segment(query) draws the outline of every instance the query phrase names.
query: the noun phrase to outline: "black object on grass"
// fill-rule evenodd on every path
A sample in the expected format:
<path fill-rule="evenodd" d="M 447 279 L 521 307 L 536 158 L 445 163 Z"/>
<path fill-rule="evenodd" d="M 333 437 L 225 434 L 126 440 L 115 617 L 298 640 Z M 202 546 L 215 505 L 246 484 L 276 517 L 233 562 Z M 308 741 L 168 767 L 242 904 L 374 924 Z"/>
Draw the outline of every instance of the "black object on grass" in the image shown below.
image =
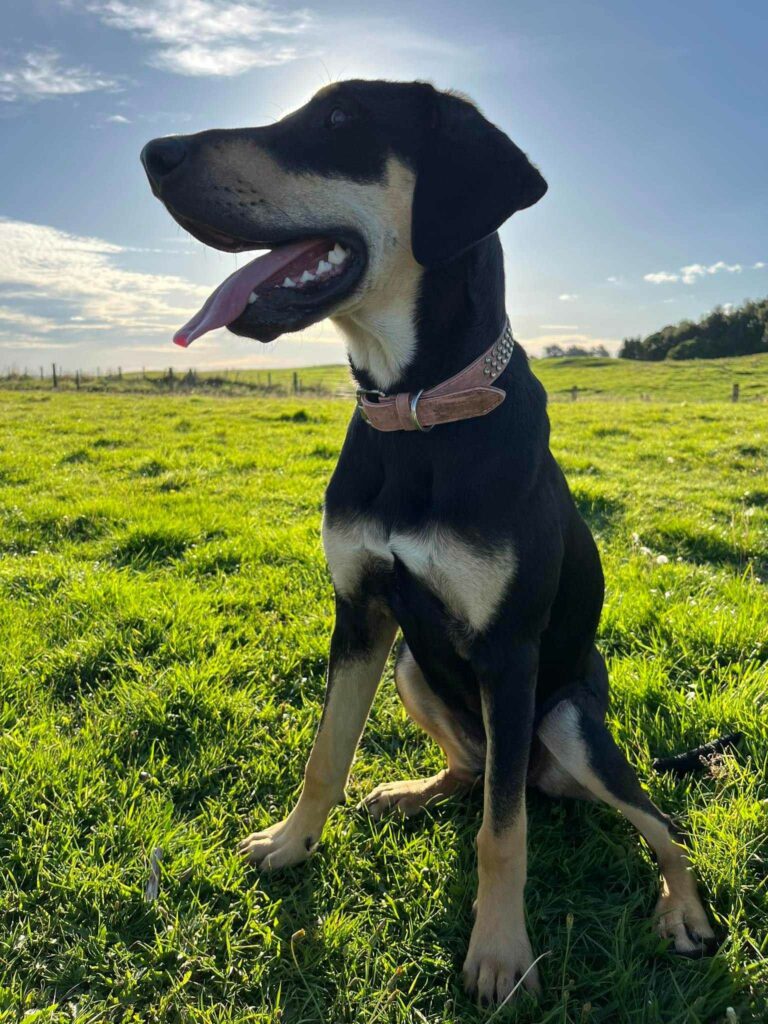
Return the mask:
<path fill-rule="evenodd" d="M 725 752 L 737 746 L 744 735 L 740 732 L 734 732 L 705 744 L 692 750 L 674 755 L 669 757 L 657 758 L 652 762 L 653 769 L 659 773 L 670 772 L 680 776 L 693 772 L 705 769 L 710 758 L 714 756 Z"/>

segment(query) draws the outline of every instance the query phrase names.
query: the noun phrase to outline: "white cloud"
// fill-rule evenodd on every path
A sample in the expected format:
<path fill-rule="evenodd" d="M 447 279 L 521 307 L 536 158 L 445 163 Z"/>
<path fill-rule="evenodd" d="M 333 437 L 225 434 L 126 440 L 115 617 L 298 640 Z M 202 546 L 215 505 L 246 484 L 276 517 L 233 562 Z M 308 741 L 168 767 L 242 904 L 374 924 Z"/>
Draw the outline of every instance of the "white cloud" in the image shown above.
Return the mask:
<path fill-rule="evenodd" d="M 578 294 L 572 293 L 563 293 L 558 296 L 559 301 L 566 302 L 570 302 L 574 301 L 578 298 Z"/>
<path fill-rule="evenodd" d="M 743 269 L 741 264 L 728 264 L 723 261 L 719 261 L 705 269 L 708 274 L 714 274 L 723 271 L 730 273 L 741 273 L 742 269 Z"/>
<path fill-rule="evenodd" d="M 0 305 L 0 333 L 2 333 L 4 325 L 12 325 L 14 329 L 21 328 L 41 333 L 46 333 L 55 328 L 55 322 L 47 318 L 12 307 Z"/>
<path fill-rule="evenodd" d="M 171 337 L 175 329 L 186 321 L 210 291 L 174 275 L 156 275 L 129 270 L 121 266 L 121 258 L 127 251 L 123 247 L 95 238 L 73 235 L 48 226 L 0 218 L 0 297 L 5 304 L 0 309 L 0 337 L 5 336 L 9 342 L 39 340 L 44 336 L 72 342 L 100 333 L 100 344 L 109 344 L 110 339 L 129 340 L 137 336 Z M 12 298 L 18 305 L 7 305 Z"/>
<path fill-rule="evenodd" d="M 612 283 L 619 283 L 620 279 L 618 276 L 613 276 L 613 275 L 606 278 L 607 282 Z"/>
<path fill-rule="evenodd" d="M 644 280 L 655 284 L 675 282 L 679 280 L 679 274 L 671 274 L 664 272 L 652 272 L 644 275 Z"/>
<path fill-rule="evenodd" d="M 683 283 L 689 284 L 695 283 L 700 277 L 707 275 L 713 275 L 721 272 L 734 273 L 740 273 L 743 267 L 739 264 L 728 265 L 723 261 L 719 261 L 711 265 L 694 264 L 682 267 L 681 270 Z"/>
<path fill-rule="evenodd" d="M 768 264 L 762 261 L 758 261 L 753 264 L 753 269 L 761 269 L 765 268 Z"/>
<path fill-rule="evenodd" d="M 120 124 L 129 124 L 132 122 L 128 118 L 120 114 L 117 114 L 109 116 L 105 119 L 107 123 Z"/>
<path fill-rule="evenodd" d="M 0 102 L 15 102 L 21 100 L 38 100 L 114 89 L 117 85 L 116 80 L 83 67 L 65 66 L 57 51 L 50 49 L 38 49 L 26 53 L 15 61 L 0 58 Z"/>
<path fill-rule="evenodd" d="M 743 268 L 741 264 L 728 264 L 721 260 L 709 265 L 697 263 L 683 266 L 678 273 L 670 273 L 663 271 L 645 274 L 643 279 L 648 282 L 656 284 L 669 283 L 680 281 L 688 285 L 693 284 L 705 276 L 723 273 L 741 273 Z"/>
<path fill-rule="evenodd" d="M 707 272 L 707 266 L 700 264 L 692 264 L 681 268 L 682 278 L 683 282 L 687 284 L 695 283 L 698 278 L 704 276 Z"/>
<path fill-rule="evenodd" d="M 263 0 L 90 0 L 86 7 L 109 26 L 126 31 L 153 44 L 149 63 L 166 71 L 189 76 L 235 76 L 253 68 L 284 64 L 302 55 L 296 45 L 297 38 L 305 32 L 311 21 L 311 14 L 304 10 L 285 12 Z"/>

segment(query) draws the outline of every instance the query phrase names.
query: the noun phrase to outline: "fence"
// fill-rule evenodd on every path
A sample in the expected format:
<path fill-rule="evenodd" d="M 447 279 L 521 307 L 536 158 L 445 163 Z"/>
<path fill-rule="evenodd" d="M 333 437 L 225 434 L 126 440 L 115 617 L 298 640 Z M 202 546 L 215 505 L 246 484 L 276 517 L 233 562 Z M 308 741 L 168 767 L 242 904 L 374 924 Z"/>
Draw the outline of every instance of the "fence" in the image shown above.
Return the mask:
<path fill-rule="evenodd" d="M 246 370 L 198 371 L 191 369 L 182 374 L 170 367 L 163 371 L 124 372 L 120 367 L 92 372 L 66 369 L 55 363 L 48 368 L 40 365 L 35 373 L 26 368 L 19 370 L 15 366 L 0 373 L 0 388 L 19 390 L 26 389 L 34 390 L 169 393 L 196 390 L 234 394 L 258 394 L 278 396 L 295 395 L 314 395 L 326 397 L 354 397 L 355 386 L 345 368 L 332 366 L 325 372 L 320 368 L 312 368 L 306 372 L 283 370 L 268 371 Z"/>
<path fill-rule="evenodd" d="M 0 374 L 0 388 L 17 390 L 40 389 L 64 391 L 129 392 L 156 394 L 183 393 L 193 391 L 224 394 L 280 397 L 294 395 L 349 399 L 355 395 L 355 386 L 345 366 L 314 367 L 303 370 L 246 370 L 198 371 L 191 369 L 182 374 L 170 367 L 163 371 L 124 372 L 120 366 L 92 372 L 66 369 L 55 363 L 48 368 L 39 365 L 37 370 L 10 368 Z M 662 385 L 654 394 L 637 388 L 612 390 L 609 381 L 605 390 L 575 385 L 557 388 L 548 383 L 548 400 L 577 402 L 581 400 L 662 401 L 764 401 L 768 400 L 768 392 L 754 386 L 744 396 L 740 383 L 721 379 L 714 386 L 710 382 L 701 390 L 693 383 L 689 389 L 675 388 L 673 392 Z"/>

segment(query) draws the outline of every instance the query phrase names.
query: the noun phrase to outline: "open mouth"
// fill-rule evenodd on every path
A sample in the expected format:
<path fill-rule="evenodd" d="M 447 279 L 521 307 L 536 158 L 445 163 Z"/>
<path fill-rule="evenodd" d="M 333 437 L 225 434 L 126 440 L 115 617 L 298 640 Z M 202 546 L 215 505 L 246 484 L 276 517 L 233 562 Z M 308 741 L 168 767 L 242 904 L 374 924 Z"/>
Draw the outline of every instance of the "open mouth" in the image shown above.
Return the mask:
<path fill-rule="evenodd" d="M 268 342 L 286 331 L 298 330 L 326 316 L 354 287 L 361 277 L 365 264 L 364 246 L 346 232 L 293 240 L 262 242 L 241 240 L 197 224 L 183 223 L 184 227 L 201 240 L 218 248 L 233 252 L 265 248 L 271 249 L 234 272 L 211 294 L 202 307 L 174 336 L 174 342 L 183 347 L 210 331 L 225 326 L 234 333 Z"/>

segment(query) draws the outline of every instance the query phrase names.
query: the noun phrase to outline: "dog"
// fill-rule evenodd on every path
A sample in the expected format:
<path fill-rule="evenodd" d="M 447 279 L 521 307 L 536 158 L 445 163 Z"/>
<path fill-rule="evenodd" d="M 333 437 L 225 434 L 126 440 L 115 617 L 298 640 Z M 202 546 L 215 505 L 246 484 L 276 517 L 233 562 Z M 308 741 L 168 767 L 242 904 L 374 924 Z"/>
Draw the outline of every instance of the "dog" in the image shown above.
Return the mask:
<path fill-rule="evenodd" d="M 599 553 L 550 449 L 545 395 L 509 330 L 505 308 L 504 269 L 498 229 L 509 217 L 541 200 L 548 184 L 523 152 L 466 98 L 425 84 L 357 80 L 328 85 L 299 110 L 268 126 L 155 139 L 141 155 L 153 191 L 180 225 L 202 242 L 228 252 L 270 249 L 229 277 L 174 339 L 183 346 L 217 326 L 263 343 L 331 316 L 345 338 L 359 399 L 326 494 L 322 535 L 335 593 L 335 617 L 323 711 L 297 804 L 285 819 L 242 840 L 242 855 L 269 871 L 299 864 L 315 850 L 331 807 L 343 801 L 350 766 L 396 633 L 402 633 L 395 668 L 396 687 L 408 713 L 443 749 L 447 767 L 431 778 L 380 784 L 363 802 L 375 819 L 388 811 L 410 816 L 483 780 L 483 814 L 477 838 L 478 883 L 475 919 L 464 966 L 465 987 L 487 1002 L 504 1002 L 519 982 L 535 994 L 540 984 L 525 924 L 526 783 L 548 794 L 603 801 L 626 816 L 653 849 L 662 875 L 656 927 L 681 955 L 707 951 L 714 938 L 685 849 L 668 818 L 652 803 L 607 729 L 608 675 L 595 640 L 605 590 Z"/>

